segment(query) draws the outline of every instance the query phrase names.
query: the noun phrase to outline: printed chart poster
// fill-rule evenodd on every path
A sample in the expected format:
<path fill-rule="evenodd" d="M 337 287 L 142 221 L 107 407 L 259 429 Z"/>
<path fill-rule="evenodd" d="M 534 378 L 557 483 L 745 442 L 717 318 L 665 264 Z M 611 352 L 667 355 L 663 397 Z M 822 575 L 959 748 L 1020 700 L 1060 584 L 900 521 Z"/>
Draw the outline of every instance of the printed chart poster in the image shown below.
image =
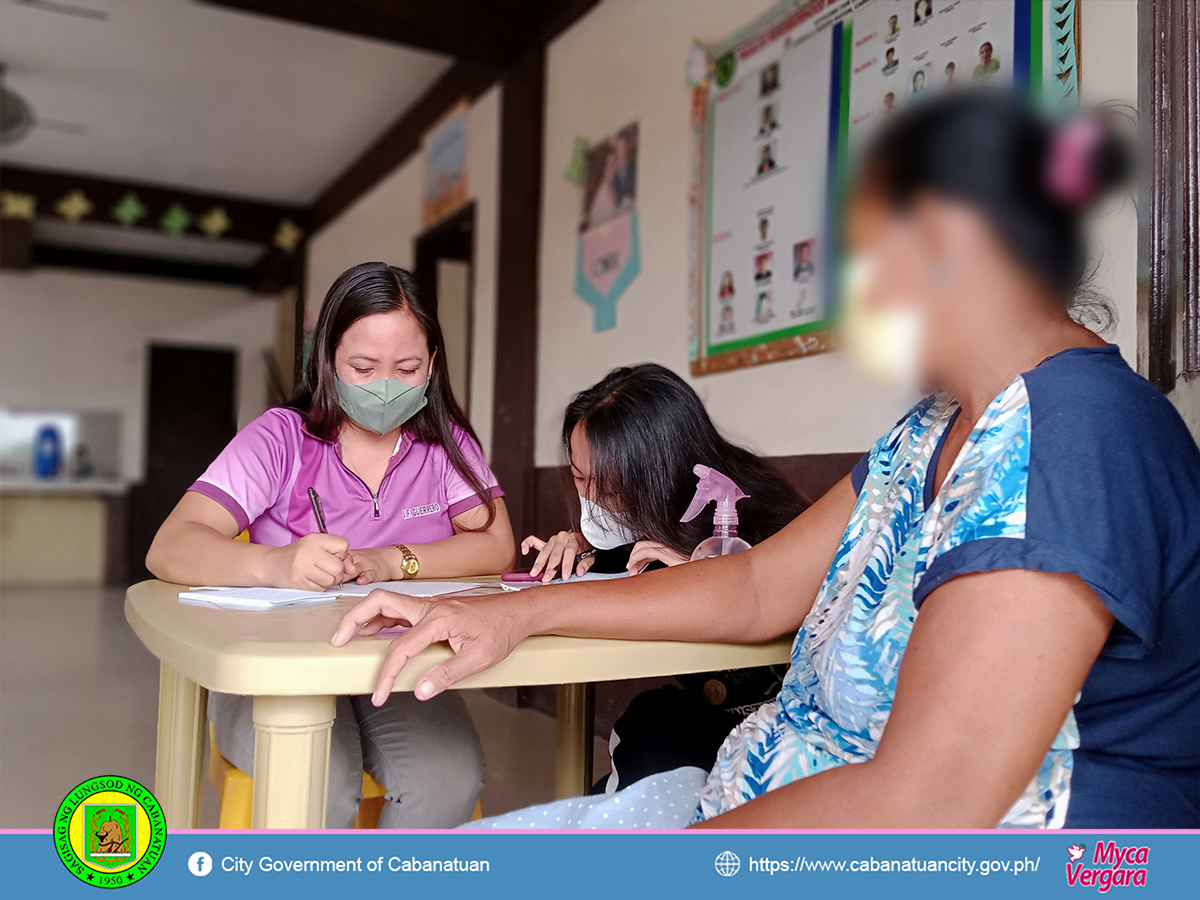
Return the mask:
<path fill-rule="evenodd" d="M 701 336 L 711 371 L 743 365 L 830 348 L 826 226 L 830 196 L 830 154 L 836 154 L 841 110 L 831 110 L 830 96 L 840 96 L 842 30 L 839 26 L 818 30 L 819 17 L 802 15 L 803 9 L 767 42 L 733 51 L 735 72 L 722 87 L 714 81 L 707 104 L 706 208 L 706 304 Z"/>
<path fill-rule="evenodd" d="M 1057 26 L 1050 17 L 1051 5 L 1035 0 L 811 0 L 784 4 L 709 50 L 712 75 L 693 96 L 692 233 L 690 340 L 691 372 L 698 375 L 831 350 L 840 285 L 839 210 L 856 149 L 885 118 L 940 92 L 978 83 L 1013 87 L 1038 97 L 1054 62 L 1042 34 L 1072 21 L 1068 12 Z"/>

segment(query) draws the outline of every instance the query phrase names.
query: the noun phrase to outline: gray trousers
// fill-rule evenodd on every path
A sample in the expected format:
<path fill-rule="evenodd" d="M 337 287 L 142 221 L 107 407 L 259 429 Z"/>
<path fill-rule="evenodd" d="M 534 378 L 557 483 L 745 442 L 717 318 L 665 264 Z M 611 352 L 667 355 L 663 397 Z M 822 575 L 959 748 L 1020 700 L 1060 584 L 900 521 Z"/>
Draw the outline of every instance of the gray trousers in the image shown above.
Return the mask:
<path fill-rule="evenodd" d="M 364 769 L 387 791 L 378 828 L 451 828 L 469 820 L 483 783 L 484 757 L 477 732 L 459 693 L 448 691 L 429 701 L 417 701 L 412 693 L 393 693 L 381 708 L 372 707 L 369 695 L 336 697 L 336 717 L 332 727 L 326 828 L 353 828 L 360 801 Z M 252 717 L 252 697 L 211 692 L 207 705 L 218 751 L 233 765 L 250 775 L 253 771 L 255 735 Z"/>

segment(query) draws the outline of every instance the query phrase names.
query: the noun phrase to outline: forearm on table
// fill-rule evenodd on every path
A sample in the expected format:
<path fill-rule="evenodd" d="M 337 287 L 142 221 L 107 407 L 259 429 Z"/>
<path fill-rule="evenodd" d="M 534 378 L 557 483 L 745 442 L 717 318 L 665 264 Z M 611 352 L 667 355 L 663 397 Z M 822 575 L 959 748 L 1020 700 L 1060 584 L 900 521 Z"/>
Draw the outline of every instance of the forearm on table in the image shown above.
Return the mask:
<path fill-rule="evenodd" d="M 267 584 L 263 572 L 267 554 L 271 548 L 232 539 L 201 523 L 183 521 L 166 523 L 156 536 L 146 558 L 147 569 L 159 580 L 189 585 L 218 584 L 229 586 L 262 586 Z"/>
<path fill-rule="evenodd" d="M 786 528 L 746 552 L 715 559 L 703 560 L 614 581 L 544 586 L 522 592 L 521 599 L 534 605 L 527 613 L 534 633 L 644 640 L 675 640 L 700 642 L 759 643 L 796 630 L 809 611 L 825 577 L 856 498 L 848 475 Z"/>
<path fill-rule="evenodd" d="M 515 558 L 515 548 L 509 528 L 509 535 L 498 534 L 492 530 L 476 532 L 465 531 L 439 541 L 407 545 L 419 561 L 419 578 L 442 578 L 490 575 L 511 571 Z M 392 568 L 399 578 L 402 553 L 393 547 L 394 558 Z"/>
<path fill-rule="evenodd" d="M 531 633 L 638 640 L 672 640 L 702 642 L 756 643 L 774 638 L 785 630 L 764 620 L 755 595 L 752 551 L 718 559 L 700 561 L 613 581 L 584 582 L 531 588 L 521 592 L 517 601 L 530 604 Z"/>

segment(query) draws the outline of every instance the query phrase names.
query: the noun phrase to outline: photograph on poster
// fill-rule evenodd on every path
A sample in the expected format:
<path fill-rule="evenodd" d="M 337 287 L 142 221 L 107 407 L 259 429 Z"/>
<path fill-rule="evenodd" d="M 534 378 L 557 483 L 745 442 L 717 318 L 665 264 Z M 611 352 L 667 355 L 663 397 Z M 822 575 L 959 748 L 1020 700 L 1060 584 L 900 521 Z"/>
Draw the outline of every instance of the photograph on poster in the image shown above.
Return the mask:
<path fill-rule="evenodd" d="M 806 281 L 814 275 L 815 271 L 814 257 L 813 257 L 816 239 L 810 237 L 809 239 L 795 244 L 793 248 L 793 280 L 802 280 Z"/>
<path fill-rule="evenodd" d="M 772 259 L 773 253 L 769 251 L 755 256 L 755 273 L 754 278 L 755 282 L 760 282 L 769 281 L 772 277 Z"/>
<path fill-rule="evenodd" d="M 719 295 L 720 299 L 725 300 L 734 297 L 736 293 L 732 272 L 727 270 L 722 273 L 719 290 Z"/>
<path fill-rule="evenodd" d="M 761 122 L 758 133 L 758 137 L 767 137 L 779 127 L 776 117 L 774 104 L 769 103 L 765 103 L 762 110 Z"/>
<path fill-rule="evenodd" d="M 758 150 L 758 161 L 756 169 L 756 176 L 760 177 L 771 174 L 777 167 L 775 149 L 773 142 L 766 142 Z"/>
<path fill-rule="evenodd" d="M 772 290 L 762 290 L 757 293 L 755 305 L 754 322 L 761 324 L 766 323 L 775 317 L 772 307 Z"/>
<path fill-rule="evenodd" d="M 760 96 L 766 97 L 772 94 L 780 87 L 779 72 L 779 67 L 777 63 L 771 63 L 762 70 L 760 78 Z"/>
<path fill-rule="evenodd" d="M 638 129 L 637 123 L 631 123 L 610 137 L 592 145 L 586 153 L 583 202 L 579 230 L 583 232 L 602 224 L 620 214 L 632 210 L 636 205 Z"/>
<path fill-rule="evenodd" d="M 979 62 L 973 73 L 974 79 L 984 79 L 990 77 L 999 70 L 1001 65 L 1000 60 L 995 54 L 993 45 L 990 41 L 986 41 L 979 46 L 978 56 Z"/>

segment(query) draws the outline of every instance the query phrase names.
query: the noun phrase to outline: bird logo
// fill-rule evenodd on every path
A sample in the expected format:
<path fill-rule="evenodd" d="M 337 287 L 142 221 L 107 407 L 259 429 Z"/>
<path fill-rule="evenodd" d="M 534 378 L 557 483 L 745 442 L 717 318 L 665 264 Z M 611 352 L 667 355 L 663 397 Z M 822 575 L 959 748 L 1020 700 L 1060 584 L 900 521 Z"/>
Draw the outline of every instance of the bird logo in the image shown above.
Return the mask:
<path fill-rule="evenodd" d="M 1067 847 L 1069 858 L 1072 863 L 1079 861 L 1086 851 L 1086 845 L 1077 843 Z"/>

